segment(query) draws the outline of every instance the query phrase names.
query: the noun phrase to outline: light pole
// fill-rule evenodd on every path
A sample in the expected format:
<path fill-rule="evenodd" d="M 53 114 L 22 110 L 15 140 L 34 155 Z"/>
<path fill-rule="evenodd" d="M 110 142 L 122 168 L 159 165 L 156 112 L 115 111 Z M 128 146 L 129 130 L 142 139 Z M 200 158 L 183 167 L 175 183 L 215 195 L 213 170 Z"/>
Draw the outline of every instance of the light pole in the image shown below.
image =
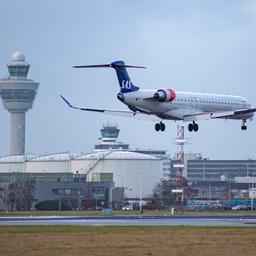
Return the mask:
<path fill-rule="evenodd" d="M 254 196 L 255 194 L 254 181 L 252 181 L 251 196 L 252 197 L 251 200 L 251 211 L 253 211 L 254 207 Z M 256 173 L 254 171 L 252 175 L 254 178 L 255 176 Z"/>
<path fill-rule="evenodd" d="M 229 199 L 229 203 L 231 199 L 231 180 L 229 179 L 228 183 L 229 181 L 229 193 L 228 195 Z"/>
<path fill-rule="evenodd" d="M 77 209 L 80 210 L 81 210 L 81 196 L 82 198 L 81 194 L 81 190 L 77 190 Z"/>
<path fill-rule="evenodd" d="M 208 195 L 208 199 L 210 202 L 211 198 L 211 181 L 209 178 L 209 182 Z"/>
<path fill-rule="evenodd" d="M 228 186 L 228 194 L 227 198 L 228 196 L 228 202 L 230 206 L 231 194 L 231 179 L 230 175 L 228 175 L 224 173 L 221 177 L 220 176 L 221 181 L 226 182 Z"/>
<path fill-rule="evenodd" d="M 248 179 L 248 202 L 250 199 L 250 182 Z M 249 180 L 249 170 L 250 172 L 249 167 L 249 163 L 246 164 L 247 168 L 247 177 Z M 252 207 L 252 200 L 251 202 L 251 209 Z"/>
<path fill-rule="evenodd" d="M 116 176 L 121 178 L 121 182 L 122 196 L 122 200 L 121 205 L 122 203 L 121 208 L 124 206 L 124 191 L 125 189 L 123 185 L 124 178 L 123 175 L 119 175 L 121 174 L 117 175 Z"/>
<path fill-rule="evenodd" d="M 139 187 L 140 201 L 139 206 L 140 204 L 140 213 L 142 213 L 142 173 L 140 172 Z"/>
<path fill-rule="evenodd" d="M 251 191 L 251 211 L 253 211 L 253 198 L 254 200 L 253 191 L 253 184 L 252 182 Z M 249 192 L 250 194 L 250 191 Z"/>

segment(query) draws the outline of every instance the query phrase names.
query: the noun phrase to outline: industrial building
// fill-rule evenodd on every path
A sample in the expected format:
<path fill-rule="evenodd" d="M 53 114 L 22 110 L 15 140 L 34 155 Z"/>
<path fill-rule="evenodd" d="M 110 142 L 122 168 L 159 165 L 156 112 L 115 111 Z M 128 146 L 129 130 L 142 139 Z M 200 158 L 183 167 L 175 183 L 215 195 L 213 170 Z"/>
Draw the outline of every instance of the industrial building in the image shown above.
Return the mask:
<path fill-rule="evenodd" d="M 40 180 L 41 174 L 30 175 L 13 173 L 9 177 L 5 175 L 5 180 L 8 181 L 8 177 L 12 179 L 12 182 L 0 182 L 0 210 L 29 210 L 34 209 L 38 203 L 47 202 L 56 202 L 60 204 L 56 209 L 62 210 L 60 205 L 65 205 L 65 209 L 86 209 L 109 208 L 120 209 L 124 203 L 123 188 L 115 188 L 113 182 L 84 182 L 83 179 L 74 179 L 73 175 L 65 174 L 65 182 L 57 179 L 57 174 L 47 174 L 44 180 Z M 22 199 L 27 193 L 29 189 L 33 192 L 27 208 L 25 203 L 21 209 L 17 204 L 20 198 Z M 28 184 L 27 181 L 33 181 L 33 187 L 24 189 L 23 184 Z M 56 180 L 51 179 L 56 176 Z M 4 178 L 2 174 L 0 178 Z"/>
<path fill-rule="evenodd" d="M 187 177 L 189 181 L 224 181 L 223 179 L 229 180 L 233 180 L 237 177 L 256 176 L 256 160 L 219 160 L 200 159 L 196 160 L 187 160 Z"/>
<path fill-rule="evenodd" d="M 256 178 L 256 160 L 213 160 L 201 158 L 197 159 L 187 161 L 187 177 L 188 181 L 193 189 L 197 191 L 197 194 L 195 194 L 195 198 L 208 199 L 208 200 L 217 199 L 225 200 L 231 202 L 234 200 L 249 200 L 249 191 L 255 188 Z M 175 172 L 175 169 L 172 170 Z"/>
<path fill-rule="evenodd" d="M 9 156 L 0 158 L 0 182 L 1 180 L 1 175 L 16 173 L 41 174 L 36 177 L 42 182 L 50 173 L 59 173 L 62 180 L 66 177 L 61 174 L 69 173 L 86 176 L 86 182 L 92 182 L 101 173 L 113 173 L 113 181 L 116 187 L 123 187 L 125 190 L 125 194 L 126 198 L 139 198 L 141 189 L 143 198 L 147 198 L 151 196 L 154 187 L 161 179 L 161 160 L 155 157 L 149 155 L 125 151 L 105 151 L 103 152 L 96 152 L 87 154 L 77 155 L 66 153 L 53 154 L 35 157 L 36 156 Z M 142 180 L 142 184 L 140 188 L 140 178 Z"/>

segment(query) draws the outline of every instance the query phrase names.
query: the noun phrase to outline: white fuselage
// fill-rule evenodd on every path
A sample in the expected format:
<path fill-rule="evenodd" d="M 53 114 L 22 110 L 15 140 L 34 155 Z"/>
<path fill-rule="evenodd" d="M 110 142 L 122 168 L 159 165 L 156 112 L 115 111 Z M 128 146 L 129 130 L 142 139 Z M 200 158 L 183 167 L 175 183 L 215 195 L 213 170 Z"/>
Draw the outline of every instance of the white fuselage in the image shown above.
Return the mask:
<path fill-rule="evenodd" d="M 184 116 L 191 115 L 216 112 L 235 111 L 233 110 L 249 109 L 251 106 L 246 98 L 238 96 L 217 94 L 201 93 L 189 92 L 175 91 L 176 95 L 175 99 L 173 101 L 163 102 L 157 101 L 151 98 L 157 90 L 140 90 L 124 94 L 124 104 L 125 104 L 132 109 L 149 114 L 154 114 L 163 119 L 178 120 L 183 120 Z M 245 114 L 234 117 L 229 117 L 229 119 L 248 119 L 253 117 L 253 113 Z"/>

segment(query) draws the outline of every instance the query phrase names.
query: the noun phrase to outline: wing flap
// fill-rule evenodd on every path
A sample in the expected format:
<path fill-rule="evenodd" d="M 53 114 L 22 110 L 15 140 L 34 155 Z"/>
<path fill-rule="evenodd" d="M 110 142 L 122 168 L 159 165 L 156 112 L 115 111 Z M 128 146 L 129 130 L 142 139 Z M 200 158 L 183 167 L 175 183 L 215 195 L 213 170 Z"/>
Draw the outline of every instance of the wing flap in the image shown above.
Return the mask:
<path fill-rule="evenodd" d="M 247 114 L 251 113 L 256 112 L 256 108 L 251 108 L 249 109 L 237 110 L 235 111 L 235 115 L 246 114 Z"/>
<path fill-rule="evenodd" d="M 190 115 L 185 115 L 183 118 L 184 121 L 187 122 L 192 121 L 207 120 L 211 118 L 211 113 L 200 113 L 196 114 Z"/>
<path fill-rule="evenodd" d="M 229 117 L 234 115 L 234 111 L 227 111 L 225 112 L 220 112 L 204 113 L 199 113 L 191 115 L 188 115 L 184 116 L 184 121 L 197 121 L 213 119 L 218 118 L 222 118 Z"/>
<path fill-rule="evenodd" d="M 206 120 L 220 118 L 225 118 L 234 117 L 238 115 L 242 115 L 251 113 L 256 112 L 256 108 L 253 108 L 249 109 L 245 109 L 230 111 L 219 112 L 203 113 L 198 113 L 191 115 L 185 115 L 184 117 L 184 121 L 193 121 Z"/>

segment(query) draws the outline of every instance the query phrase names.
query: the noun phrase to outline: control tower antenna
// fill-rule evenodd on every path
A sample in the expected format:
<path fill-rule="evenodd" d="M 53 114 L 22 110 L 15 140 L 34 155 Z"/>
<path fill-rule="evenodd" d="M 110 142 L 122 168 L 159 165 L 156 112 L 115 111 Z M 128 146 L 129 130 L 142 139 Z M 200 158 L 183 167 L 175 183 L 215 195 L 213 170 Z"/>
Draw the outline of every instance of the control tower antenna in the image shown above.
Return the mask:
<path fill-rule="evenodd" d="M 10 64 L 7 65 L 9 76 L 7 79 L 1 79 L 0 84 L 0 94 L 3 101 L 4 108 L 10 112 L 10 155 L 21 155 L 25 153 L 25 113 L 32 107 L 33 103 L 39 84 L 30 79 L 27 79 L 27 76 L 30 66 L 29 64 L 25 62 L 25 56 L 19 52 L 15 52 L 12 56 L 12 60 Z"/>

